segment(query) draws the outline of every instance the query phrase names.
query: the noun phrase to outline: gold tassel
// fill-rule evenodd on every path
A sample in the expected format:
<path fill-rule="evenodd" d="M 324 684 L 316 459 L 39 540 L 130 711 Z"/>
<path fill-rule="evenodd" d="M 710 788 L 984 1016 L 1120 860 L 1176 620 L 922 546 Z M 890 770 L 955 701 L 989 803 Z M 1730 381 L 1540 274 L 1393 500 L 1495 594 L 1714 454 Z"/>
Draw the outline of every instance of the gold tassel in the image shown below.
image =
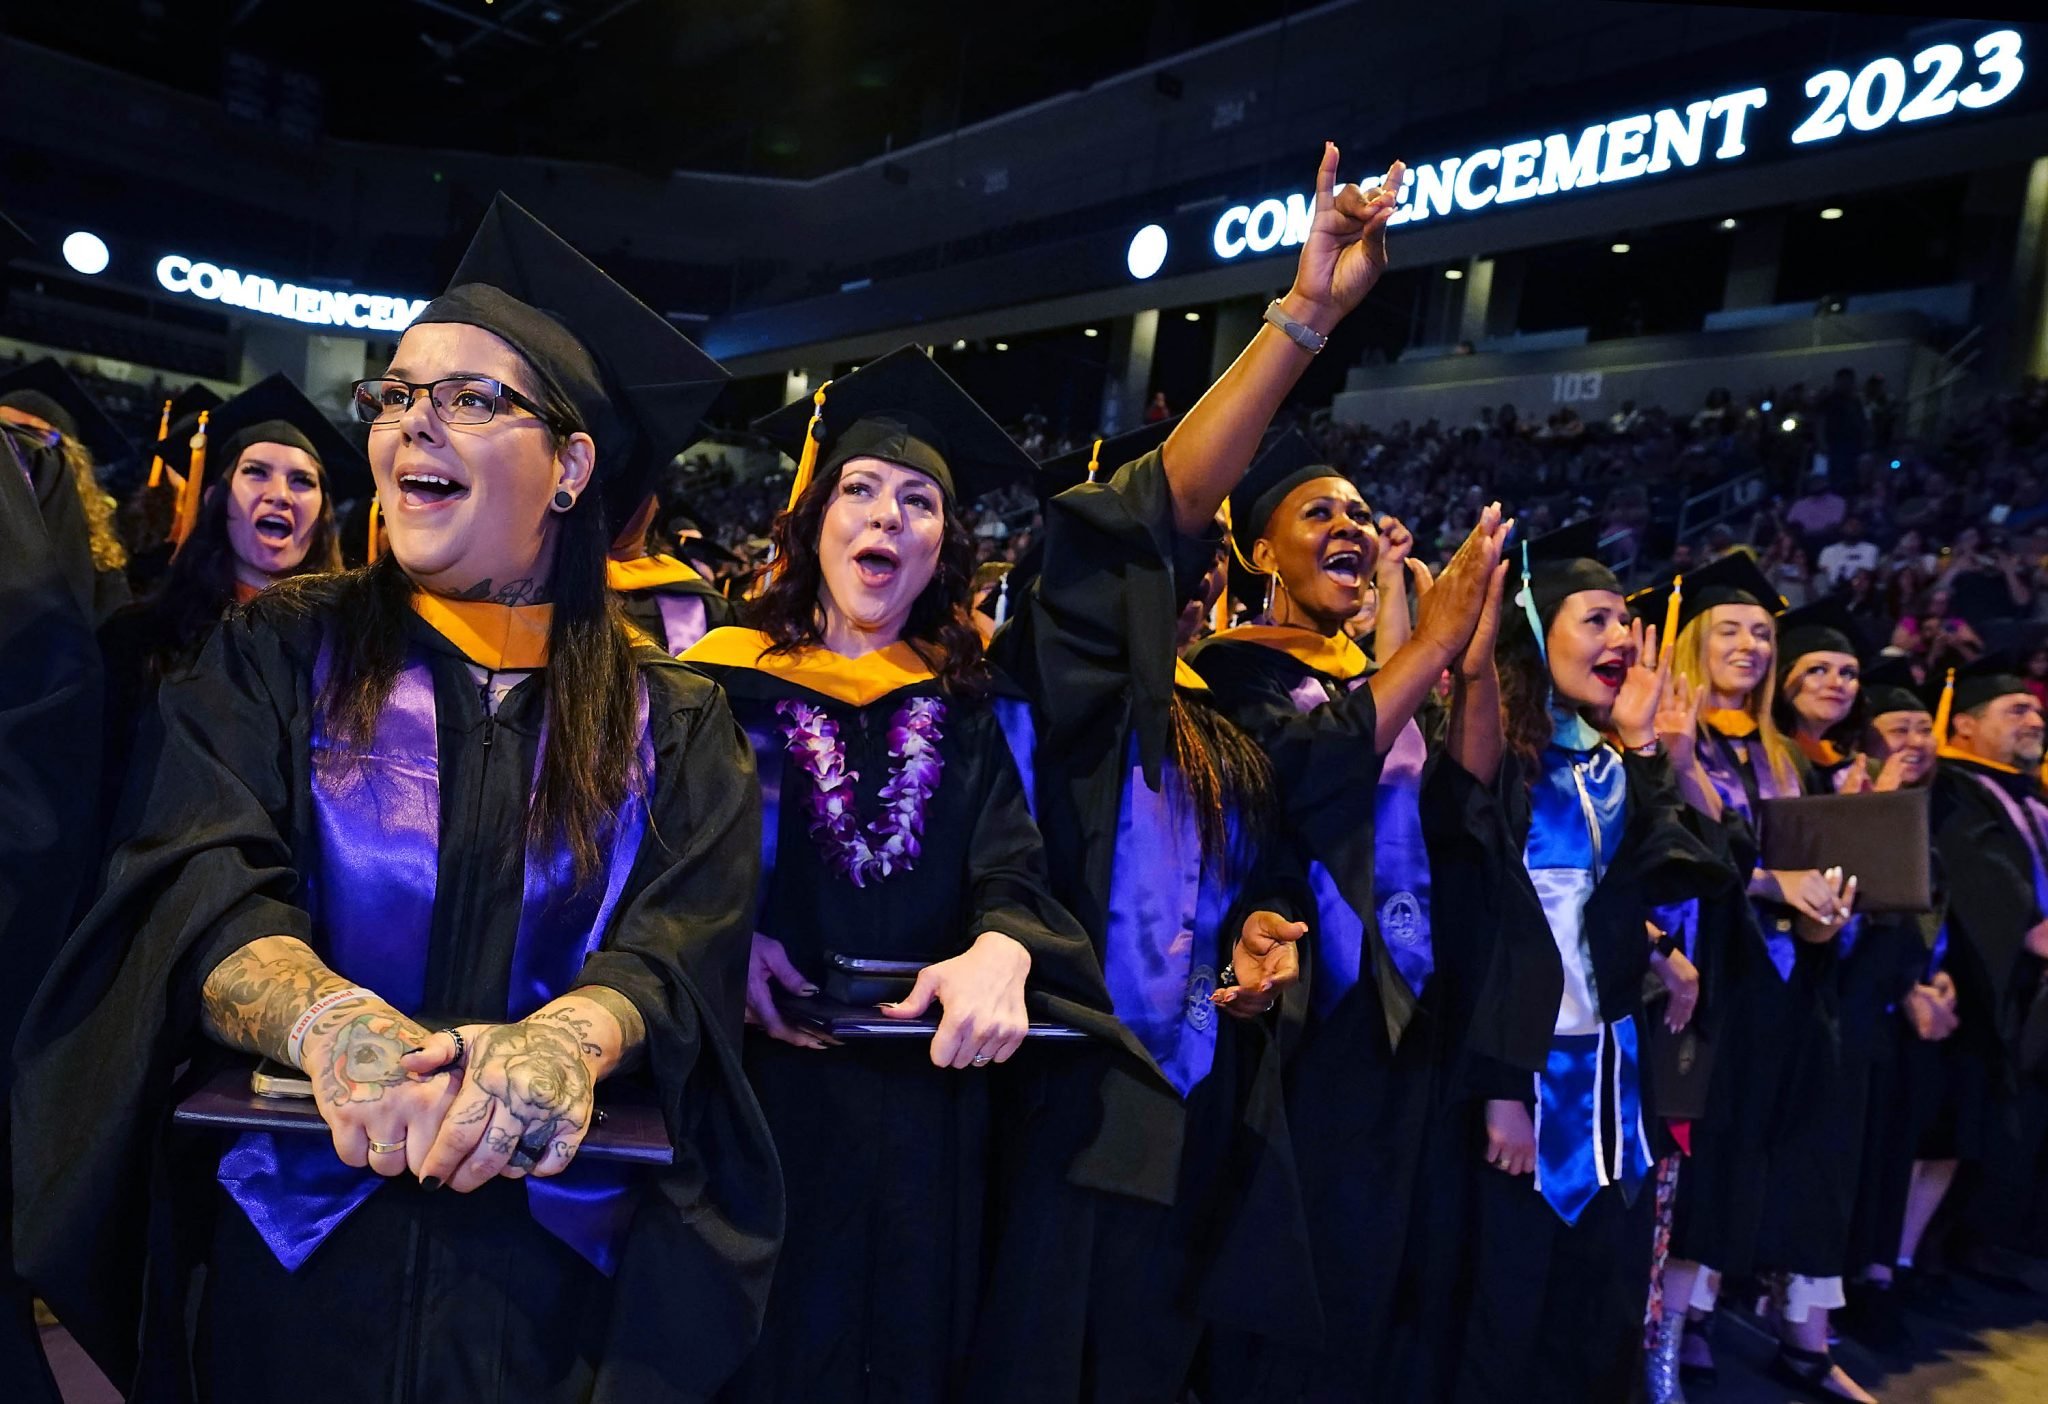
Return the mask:
<path fill-rule="evenodd" d="M 1091 484 L 1096 483 L 1100 465 L 1100 452 L 1104 439 L 1096 438 L 1093 443 L 1086 472 L 1086 482 Z"/>
<path fill-rule="evenodd" d="M 381 510 L 379 502 L 374 496 L 368 512 L 366 549 L 366 564 L 376 564 L 382 552 L 382 545 L 380 528 L 381 520 Z"/>
<path fill-rule="evenodd" d="M 190 442 L 191 446 L 188 472 L 170 533 L 170 539 L 175 547 L 181 547 L 195 528 L 203 491 L 203 477 L 207 447 L 207 428 L 211 412 L 201 411 L 198 420 L 198 427 Z"/>
<path fill-rule="evenodd" d="M 1211 615 L 1210 624 L 1212 634 L 1219 634 L 1228 630 L 1231 611 L 1231 602 L 1227 584 L 1220 593 Z"/>
<path fill-rule="evenodd" d="M 167 398 L 163 406 L 156 443 L 157 451 L 153 451 L 151 467 L 147 485 L 152 490 L 160 485 L 165 466 L 160 452 L 168 432 L 173 401 Z"/>
<path fill-rule="evenodd" d="M 1674 577 L 1672 592 L 1668 600 L 1660 644 L 1658 661 L 1660 665 L 1669 655 L 1678 632 L 1681 607 L 1683 574 Z"/>
<path fill-rule="evenodd" d="M 1956 669 L 1952 667 L 1947 672 L 1944 687 L 1935 713 L 1934 724 L 1934 731 L 1938 747 L 1946 744 L 1953 705 Z"/>
<path fill-rule="evenodd" d="M 805 441 L 800 455 L 787 506 L 789 510 L 794 510 L 801 496 L 811 483 L 824 433 L 823 410 L 831 380 L 821 384 L 813 396 L 814 410 L 807 427 Z"/>

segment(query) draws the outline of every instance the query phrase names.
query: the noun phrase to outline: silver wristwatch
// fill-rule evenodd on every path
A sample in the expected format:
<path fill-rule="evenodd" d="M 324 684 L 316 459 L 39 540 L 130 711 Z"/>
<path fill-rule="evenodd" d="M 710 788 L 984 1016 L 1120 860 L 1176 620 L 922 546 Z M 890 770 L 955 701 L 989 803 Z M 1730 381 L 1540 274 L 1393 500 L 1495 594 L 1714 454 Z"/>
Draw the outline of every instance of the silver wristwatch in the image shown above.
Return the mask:
<path fill-rule="evenodd" d="M 1326 346 L 1328 338 L 1305 324 L 1289 317 L 1282 308 L 1279 300 L 1275 299 L 1268 304 L 1263 315 L 1263 320 L 1279 329 L 1298 345 L 1313 355 L 1318 353 Z"/>

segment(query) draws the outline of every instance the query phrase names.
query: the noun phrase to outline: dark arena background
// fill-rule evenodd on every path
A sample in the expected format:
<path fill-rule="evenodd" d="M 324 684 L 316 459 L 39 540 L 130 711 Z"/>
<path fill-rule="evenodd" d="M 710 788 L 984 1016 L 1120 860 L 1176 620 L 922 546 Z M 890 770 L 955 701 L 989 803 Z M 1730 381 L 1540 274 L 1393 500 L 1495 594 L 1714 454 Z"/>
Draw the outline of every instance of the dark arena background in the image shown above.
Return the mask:
<path fill-rule="evenodd" d="M 1031 0 L 16 0 L 0 10 L 0 210 L 27 238 L 0 266 L 0 375 L 54 356 L 119 433 L 96 470 L 136 562 L 163 541 L 147 482 L 168 399 L 196 383 L 225 398 L 281 372 L 359 446 L 350 385 L 385 372 L 403 330 L 441 290 L 498 193 L 518 201 L 732 373 L 732 383 L 657 478 L 654 529 L 735 600 L 760 578 L 795 465 L 749 425 L 906 344 L 919 346 L 1039 461 L 1189 410 L 1258 333 L 1308 237 L 1322 143 L 1340 148 L 1339 180 L 1370 186 L 1404 160 L 1387 272 L 1301 375 L 1278 412 L 1439 570 L 1496 499 L 1530 538 L 1582 521 L 1626 591 L 1743 551 L 1792 607 L 1839 598 L 1861 645 L 1937 682 L 1943 662 L 2006 655 L 2048 696 L 2048 24 L 1997 0 L 1962 14 L 1884 3 L 1806 9 L 1584 0 Z M 2041 1192 L 2001 1272 L 1949 1271 L 1905 1304 L 1903 1336 L 1840 1310 L 1834 1359 L 1886 1403 L 2048 1400 L 2048 1192 Z M 1719 1298 L 1716 1384 L 1687 1383 L 1695 1404 L 1807 1398 L 1772 1374 L 1772 1320 L 1730 1289 Z M 984 589 L 1044 546 L 1044 505 L 1018 482 L 965 503 Z M 39 1328 L 67 1404 L 120 1398 L 47 1310 Z M 364 564 L 371 534 L 369 481 L 330 492 L 346 565 Z"/>

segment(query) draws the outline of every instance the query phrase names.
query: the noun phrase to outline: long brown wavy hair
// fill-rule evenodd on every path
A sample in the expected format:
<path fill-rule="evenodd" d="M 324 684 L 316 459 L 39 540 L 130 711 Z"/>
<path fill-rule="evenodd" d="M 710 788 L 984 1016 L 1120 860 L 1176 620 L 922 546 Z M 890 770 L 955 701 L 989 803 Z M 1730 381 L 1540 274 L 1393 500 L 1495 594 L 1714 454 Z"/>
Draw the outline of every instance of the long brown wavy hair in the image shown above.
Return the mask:
<path fill-rule="evenodd" d="M 823 517 L 838 486 L 844 465 L 816 475 L 794 506 L 777 517 L 770 532 L 778 567 L 761 593 L 741 610 L 744 622 L 775 639 L 774 653 L 786 653 L 824 645 L 823 575 L 818 550 Z M 933 576 L 911 607 L 901 636 L 937 675 L 945 692 L 973 694 L 987 689 L 988 673 L 982 641 L 971 614 L 971 585 L 975 567 L 975 544 L 954 502 L 948 500 L 943 511 L 943 536 Z"/>
<path fill-rule="evenodd" d="M 1551 681 L 1546 661 L 1537 647 L 1534 635 L 1525 627 L 1504 627 L 1496 646 L 1496 664 L 1500 687 L 1500 705 L 1505 744 L 1521 763 L 1525 783 L 1532 783 L 1541 772 L 1540 756 L 1552 738 L 1554 729 L 1550 711 Z"/>
<path fill-rule="evenodd" d="M 550 586 L 553 610 L 544 680 L 546 729 L 535 792 L 528 811 L 527 841 L 566 845 L 579 884 L 600 874 L 614 817 L 639 777 L 636 668 L 627 621 L 606 584 L 605 559 L 612 536 L 601 492 L 587 491 L 556 519 L 556 550 Z M 337 606 L 321 610 L 332 652 L 330 675 L 320 703 L 335 736 L 353 751 L 365 748 L 406 659 L 407 624 L 417 587 L 389 553 L 381 561 L 343 577 Z M 580 428 L 580 419 L 565 392 L 542 370 L 530 365 L 556 446 Z M 308 611 L 319 603 L 320 591 L 279 586 L 251 605 Z"/>
<path fill-rule="evenodd" d="M 116 499 L 100 485 L 92 455 L 82 444 L 67 435 L 59 435 L 60 451 L 81 499 L 88 528 L 91 557 L 98 571 L 124 570 L 128 563 L 127 551 L 115 529 L 114 520 L 118 505 Z"/>
<path fill-rule="evenodd" d="M 159 677 L 191 656 L 212 627 L 235 602 L 236 559 L 229 536 L 227 520 L 231 490 L 225 478 L 205 494 L 191 534 L 177 551 L 148 605 L 164 623 L 163 644 L 150 660 L 151 675 Z M 342 568 L 338 531 L 325 471 L 321 472 L 322 500 L 305 556 L 290 575 L 296 577 L 338 573 Z"/>

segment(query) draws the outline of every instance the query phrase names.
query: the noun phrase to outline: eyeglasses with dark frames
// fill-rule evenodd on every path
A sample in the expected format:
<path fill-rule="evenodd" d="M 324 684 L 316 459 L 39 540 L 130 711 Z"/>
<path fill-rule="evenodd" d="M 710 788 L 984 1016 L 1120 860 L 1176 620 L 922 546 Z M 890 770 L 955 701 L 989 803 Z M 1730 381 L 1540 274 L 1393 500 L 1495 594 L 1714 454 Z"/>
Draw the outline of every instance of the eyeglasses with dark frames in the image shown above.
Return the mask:
<path fill-rule="evenodd" d="M 358 420 L 373 427 L 394 425 L 408 410 L 421 391 L 427 392 L 436 417 L 450 425 L 473 426 L 488 423 L 507 407 L 526 412 L 559 432 L 560 427 L 540 405 L 497 379 L 459 375 L 425 383 L 412 382 L 392 377 L 359 380 L 351 386 L 352 405 Z"/>

